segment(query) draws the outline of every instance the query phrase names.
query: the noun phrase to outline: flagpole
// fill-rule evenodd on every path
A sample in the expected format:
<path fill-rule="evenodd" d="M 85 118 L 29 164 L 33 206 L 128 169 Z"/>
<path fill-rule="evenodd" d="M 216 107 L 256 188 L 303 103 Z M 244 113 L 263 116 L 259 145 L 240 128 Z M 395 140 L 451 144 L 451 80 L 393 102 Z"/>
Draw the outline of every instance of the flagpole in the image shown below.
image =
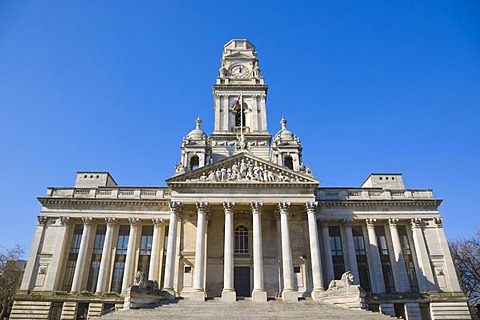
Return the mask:
<path fill-rule="evenodd" d="M 243 124 L 244 120 L 243 105 L 243 94 L 241 91 L 240 96 L 240 101 L 241 121 L 241 148 L 244 149 L 244 141 Z"/>

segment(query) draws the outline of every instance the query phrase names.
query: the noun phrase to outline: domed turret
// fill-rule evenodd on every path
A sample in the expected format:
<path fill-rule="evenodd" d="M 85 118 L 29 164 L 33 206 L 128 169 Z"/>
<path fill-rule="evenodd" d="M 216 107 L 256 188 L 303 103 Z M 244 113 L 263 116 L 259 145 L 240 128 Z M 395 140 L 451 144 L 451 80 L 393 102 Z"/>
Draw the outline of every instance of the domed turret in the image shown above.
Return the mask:
<path fill-rule="evenodd" d="M 185 138 L 186 140 L 193 141 L 201 141 L 205 140 L 207 136 L 203 130 L 201 130 L 201 127 L 202 121 L 199 116 L 196 120 L 196 128 L 190 132 L 189 132 Z"/>
<path fill-rule="evenodd" d="M 294 134 L 289 130 L 286 127 L 287 121 L 283 116 L 280 122 L 282 128 L 274 137 L 273 141 L 277 144 L 284 144 L 290 142 L 294 142 L 296 138 Z"/>
<path fill-rule="evenodd" d="M 186 172 L 202 167 L 207 164 L 210 158 L 210 146 L 209 142 L 208 137 L 205 133 L 201 128 L 202 121 L 199 116 L 196 120 L 196 127 L 185 136 L 182 143 L 181 150 L 181 161 L 176 164 L 176 174 L 180 174 Z"/>

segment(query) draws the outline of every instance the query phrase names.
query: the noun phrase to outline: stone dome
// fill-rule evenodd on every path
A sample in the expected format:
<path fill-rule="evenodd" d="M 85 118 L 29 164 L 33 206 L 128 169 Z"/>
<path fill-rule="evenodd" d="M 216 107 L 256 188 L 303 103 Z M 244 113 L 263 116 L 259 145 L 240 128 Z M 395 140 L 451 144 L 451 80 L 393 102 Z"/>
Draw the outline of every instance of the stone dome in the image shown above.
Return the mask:
<path fill-rule="evenodd" d="M 199 116 L 196 120 L 196 128 L 187 134 L 186 139 L 196 141 L 206 140 L 205 139 L 207 136 L 203 130 L 201 130 L 201 127 L 202 121 Z"/>
<path fill-rule="evenodd" d="M 275 135 L 273 140 L 276 142 L 281 143 L 293 142 L 296 141 L 295 136 L 291 131 L 286 128 L 287 121 L 283 116 L 280 122 L 282 129 Z"/>

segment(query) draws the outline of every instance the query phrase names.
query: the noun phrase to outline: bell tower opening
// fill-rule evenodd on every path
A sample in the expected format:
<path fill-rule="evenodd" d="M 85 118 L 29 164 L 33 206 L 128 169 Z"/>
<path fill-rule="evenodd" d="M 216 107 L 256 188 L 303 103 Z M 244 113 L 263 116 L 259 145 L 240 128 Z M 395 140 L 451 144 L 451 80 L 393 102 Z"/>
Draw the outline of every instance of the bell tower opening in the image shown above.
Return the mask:
<path fill-rule="evenodd" d="M 293 160 L 291 156 L 290 155 L 286 155 L 284 158 L 284 166 L 289 169 L 292 170 L 294 169 L 293 162 Z"/>
<path fill-rule="evenodd" d="M 193 155 L 192 157 L 191 155 L 190 161 L 190 165 L 189 169 L 192 170 L 194 170 L 198 168 L 199 166 L 200 160 L 199 162 L 199 157 L 197 155 Z"/>

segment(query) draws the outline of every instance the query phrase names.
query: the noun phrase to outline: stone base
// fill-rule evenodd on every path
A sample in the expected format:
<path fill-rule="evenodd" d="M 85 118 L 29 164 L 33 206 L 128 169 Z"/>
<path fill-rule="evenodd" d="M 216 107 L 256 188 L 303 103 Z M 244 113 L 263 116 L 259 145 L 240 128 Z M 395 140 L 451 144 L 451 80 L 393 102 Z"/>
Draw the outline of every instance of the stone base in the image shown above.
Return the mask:
<path fill-rule="evenodd" d="M 298 301 L 298 295 L 296 291 L 285 291 L 285 289 L 282 293 L 282 299 L 285 301 Z"/>
<path fill-rule="evenodd" d="M 224 302 L 236 302 L 236 293 L 233 289 L 232 291 L 222 291 L 221 301 L 222 300 Z"/>
<path fill-rule="evenodd" d="M 314 290 L 311 292 L 311 296 L 312 300 L 317 301 L 321 300 L 321 297 L 325 295 L 325 291 L 324 290 L 316 289 L 318 290 Z"/>
<path fill-rule="evenodd" d="M 190 300 L 195 301 L 205 301 L 206 296 L 204 291 L 193 291 L 190 296 Z"/>
<path fill-rule="evenodd" d="M 252 294 L 252 301 L 255 302 L 267 302 L 267 292 L 265 291 L 253 291 Z"/>

